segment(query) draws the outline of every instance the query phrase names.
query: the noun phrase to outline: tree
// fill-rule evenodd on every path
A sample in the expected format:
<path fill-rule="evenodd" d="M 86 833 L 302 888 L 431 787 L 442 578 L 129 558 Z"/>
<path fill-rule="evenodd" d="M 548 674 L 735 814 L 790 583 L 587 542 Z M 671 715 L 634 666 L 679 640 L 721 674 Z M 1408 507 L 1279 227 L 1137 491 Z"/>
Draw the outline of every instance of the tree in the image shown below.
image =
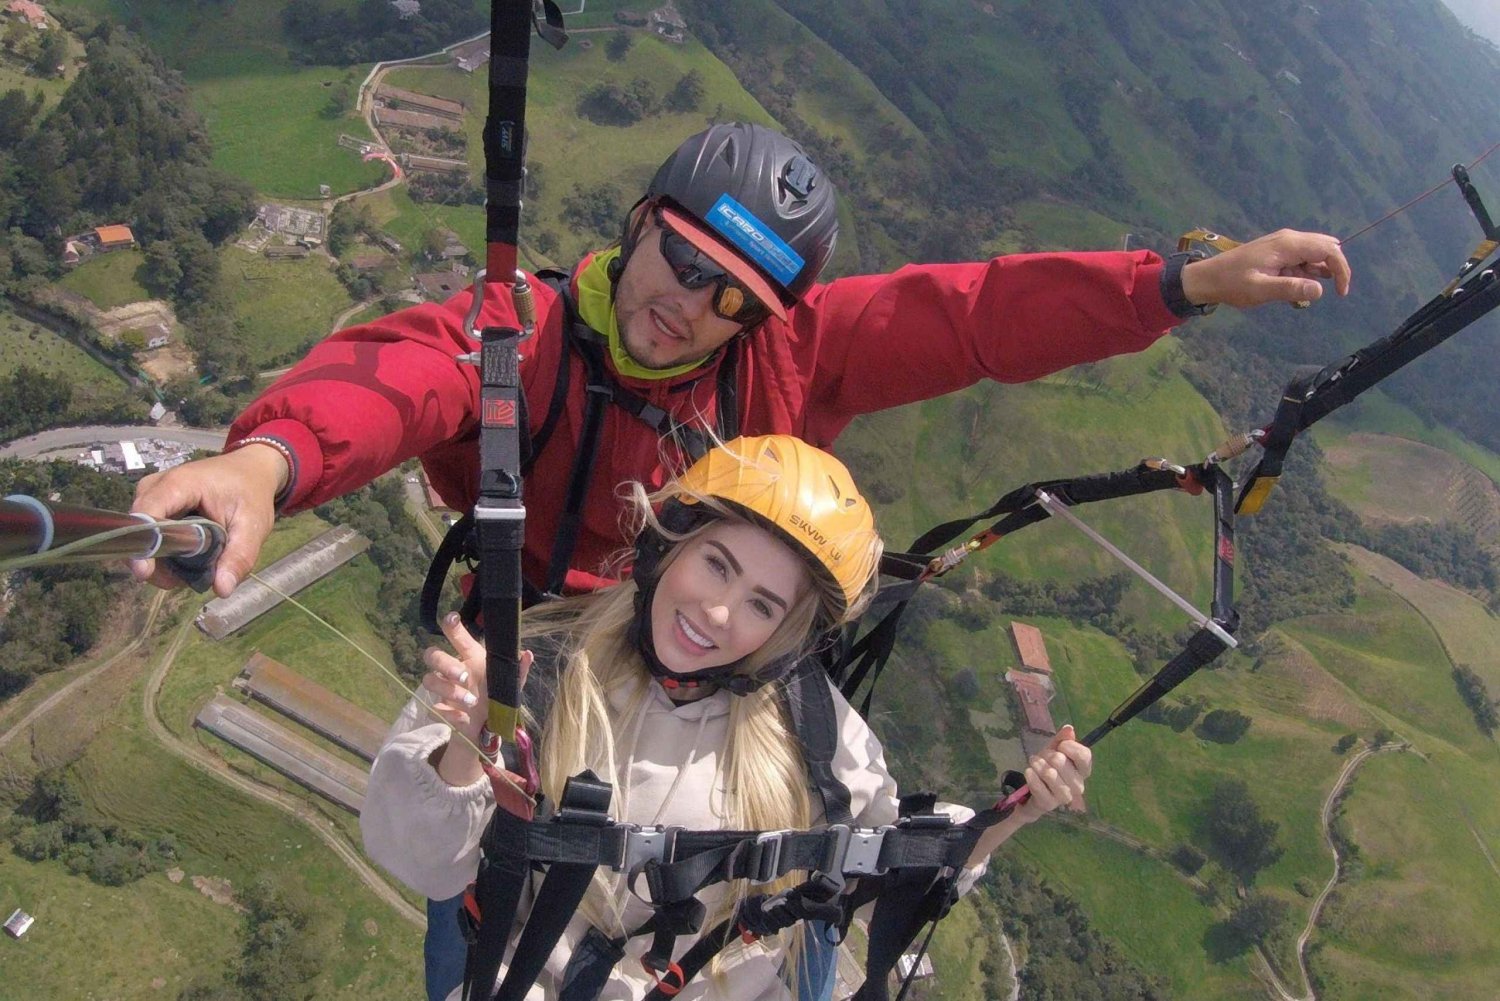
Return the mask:
<path fill-rule="evenodd" d="M 1218 782 L 1211 790 L 1206 809 L 1203 829 L 1211 852 L 1219 863 L 1246 885 L 1252 884 L 1258 872 L 1279 860 L 1284 850 L 1274 842 L 1280 826 L 1276 822 L 1262 817 L 1246 783 L 1237 779 L 1226 779 Z"/>
<path fill-rule="evenodd" d="M 1195 731 L 1202 738 L 1224 744 L 1234 743 L 1248 731 L 1252 721 L 1251 717 L 1232 709 L 1215 709 L 1206 715 Z"/>
<path fill-rule="evenodd" d="M 1257 891 L 1249 894 L 1243 902 L 1234 911 L 1228 921 L 1230 927 L 1247 943 L 1265 943 L 1286 920 L 1290 912 L 1290 907 L 1287 902 L 1261 891 Z"/>
<path fill-rule="evenodd" d="M 1359 739 L 1357 734 L 1353 733 L 1345 733 L 1333 746 L 1334 752 L 1338 754 L 1344 754 L 1356 744 Z"/>
<path fill-rule="evenodd" d="M 607 58 L 611 61 L 618 62 L 624 59 L 634 44 L 634 36 L 627 30 L 616 30 L 605 43 L 605 50 Z"/>
<path fill-rule="evenodd" d="M 183 277 L 183 271 L 178 262 L 173 244 L 163 239 L 146 244 L 145 259 L 142 281 L 145 288 L 153 295 L 160 297 L 171 297 L 175 295 L 177 288 Z"/>
<path fill-rule="evenodd" d="M 1193 846 L 1184 842 L 1179 844 L 1170 855 L 1171 862 L 1188 875 L 1195 875 L 1199 872 L 1206 861 L 1206 856 Z"/>
<path fill-rule="evenodd" d="M 691 70 L 679 79 L 665 99 L 665 105 L 669 110 L 680 113 L 694 112 L 699 108 L 706 92 L 702 76 L 697 70 Z"/>
<path fill-rule="evenodd" d="M 325 951 L 313 923 L 310 902 L 298 895 L 294 889 L 263 877 L 245 891 L 243 903 L 247 909 L 245 934 L 238 978 L 239 985 L 249 1001 L 280 1001 L 311 998 Z"/>
<path fill-rule="evenodd" d="M 15 150 L 29 134 L 33 123 L 41 106 L 42 95 L 39 90 L 34 98 L 29 98 L 26 93 L 18 88 L 13 88 L 0 97 L 0 150 Z"/>
<path fill-rule="evenodd" d="M 66 38 L 63 32 L 50 30 L 43 33 L 37 53 L 31 64 L 32 71 L 39 76 L 50 78 L 59 74 L 67 54 Z"/>

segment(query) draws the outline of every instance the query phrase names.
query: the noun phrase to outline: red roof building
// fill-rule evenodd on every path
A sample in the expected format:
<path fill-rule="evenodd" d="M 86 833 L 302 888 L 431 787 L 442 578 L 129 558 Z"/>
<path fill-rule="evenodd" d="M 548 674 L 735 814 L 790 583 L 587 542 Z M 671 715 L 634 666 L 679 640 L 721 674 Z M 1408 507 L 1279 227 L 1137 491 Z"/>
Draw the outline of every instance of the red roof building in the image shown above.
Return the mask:
<path fill-rule="evenodd" d="M 130 226 L 116 224 L 97 227 L 94 232 L 100 250 L 107 251 L 111 250 L 132 248 L 137 244 Z"/>
<path fill-rule="evenodd" d="M 23 19 L 34 28 L 43 29 L 48 27 L 47 15 L 43 7 L 32 0 L 9 0 L 5 8 L 5 12 Z"/>
<path fill-rule="evenodd" d="M 1022 666 L 1030 670 L 1050 675 L 1053 670 L 1046 649 L 1043 634 L 1036 627 L 1020 622 L 1012 622 L 1010 628 L 1011 637 Z"/>
<path fill-rule="evenodd" d="M 1011 684 L 1026 720 L 1026 728 L 1036 733 L 1049 736 L 1056 733 L 1057 729 L 1050 714 L 1049 704 L 1053 694 L 1050 679 L 1025 672 L 1010 671 L 1005 674 L 1006 681 Z"/>

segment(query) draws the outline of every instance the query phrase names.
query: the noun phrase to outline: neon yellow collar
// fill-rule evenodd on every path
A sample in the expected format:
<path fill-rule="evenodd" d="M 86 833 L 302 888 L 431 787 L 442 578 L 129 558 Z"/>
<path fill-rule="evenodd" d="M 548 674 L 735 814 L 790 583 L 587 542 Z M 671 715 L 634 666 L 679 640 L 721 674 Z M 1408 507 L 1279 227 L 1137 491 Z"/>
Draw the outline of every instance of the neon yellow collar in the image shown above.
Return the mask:
<path fill-rule="evenodd" d="M 610 263 L 620 255 L 621 247 L 615 247 L 596 254 L 577 275 L 578 307 L 579 316 L 589 327 L 605 336 L 612 362 L 620 375 L 632 378 L 656 381 L 672 378 L 700 367 L 704 361 L 698 360 L 665 369 L 647 368 L 631 357 L 624 347 L 620 336 L 608 272 Z"/>

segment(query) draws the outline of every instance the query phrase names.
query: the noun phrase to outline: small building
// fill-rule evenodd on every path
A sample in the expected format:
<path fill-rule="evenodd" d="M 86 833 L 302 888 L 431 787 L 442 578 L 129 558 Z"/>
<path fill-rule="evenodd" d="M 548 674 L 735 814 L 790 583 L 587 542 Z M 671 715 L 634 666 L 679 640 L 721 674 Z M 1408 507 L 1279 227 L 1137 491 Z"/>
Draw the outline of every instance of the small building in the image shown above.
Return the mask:
<path fill-rule="evenodd" d="M 380 252 L 365 252 L 351 255 L 347 262 L 356 272 L 363 273 L 379 270 L 392 261 L 389 256 Z"/>
<path fill-rule="evenodd" d="M 478 67 L 487 63 L 490 57 L 490 40 L 487 33 L 483 38 L 473 40 L 457 47 L 452 50 L 452 55 L 457 67 L 465 72 L 473 73 Z"/>
<path fill-rule="evenodd" d="M 443 272 L 418 274 L 414 276 L 414 280 L 425 297 L 431 301 L 445 301 L 468 285 L 463 277 L 451 271 Z"/>
<path fill-rule="evenodd" d="M 153 405 L 148 412 L 149 419 L 154 423 L 158 423 L 166 417 L 167 409 L 162 401 L 157 400 Z"/>
<path fill-rule="evenodd" d="M 171 329 L 165 322 L 159 322 L 152 325 L 145 331 L 146 335 L 145 345 L 148 350 L 164 347 L 171 343 Z"/>
<path fill-rule="evenodd" d="M 48 18 L 44 8 L 32 0 L 9 0 L 5 8 L 5 13 L 17 19 L 24 21 L 32 27 L 39 30 L 47 30 L 49 26 Z"/>
<path fill-rule="evenodd" d="M 331 186 L 327 184 L 319 184 L 319 195 L 323 198 L 327 198 L 331 196 Z"/>
<path fill-rule="evenodd" d="M 897 967 L 893 974 L 903 982 L 909 978 L 913 980 L 927 979 L 934 976 L 935 971 L 930 953 L 922 953 L 919 960 L 917 954 L 908 952 L 901 955 L 897 961 Z"/>
<path fill-rule="evenodd" d="M 382 232 L 374 235 L 373 238 L 375 243 L 384 248 L 393 254 L 401 254 L 404 248 L 402 244 L 394 238 L 388 234 Z"/>
<path fill-rule="evenodd" d="M 143 475 L 146 471 L 146 465 L 134 441 L 123 440 L 119 442 L 124 468 L 127 475 Z"/>
<path fill-rule="evenodd" d="M 64 266 L 72 266 L 77 264 L 81 261 L 84 251 L 81 245 L 77 241 L 69 240 L 64 243 L 61 262 Z"/>
<path fill-rule="evenodd" d="M 10 916 L 3 925 L 7 934 L 16 939 L 21 938 L 34 923 L 34 918 L 18 908 Z"/>
<path fill-rule="evenodd" d="M 466 257 L 470 254 L 469 248 L 461 242 L 455 233 L 449 231 L 444 234 L 444 244 L 436 256 L 442 260 L 453 260 Z"/>
<path fill-rule="evenodd" d="M 662 37 L 670 41 L 680 42 L 684 40 L 687 25 L 684 19 L 672 3 L 668 3 L 652 11 L 650 17 L 652 30 Z"/>
<path fill-rule="evenodd" d="M 421 6 L 420 0 L 391 0 L 391 6 L 397 13 L 400 20 L 409 20 L 420 14 Z"/>
<path fill-rule="evenodd" d="M 1009 671 L 1005 674 L 1005 680 L 1011 684 L 1024 715 L 1026 728 L 1035 733 L 1047 736 L 1055 734 L 1057 729 L 1050 714 L 1049 704 L 1053 694 L 1050 678 L 1027 672 Z"/>
<path fill-rule="evenodd" d="M 1010 626 L 1010 634 L 1022 667 L 1032 671 L 1050 675 L 1053 671 L 1041 631 L 1035 627 L 1021 622 L 1012 622 Z"/>
<path fill-rule="evenodd" d="M 96 227 L 93 233 L 99 250 L 105 252 L 122 249 L 130 249 L 136 247 L 136 240 L 130 227 L 126 225 L 116 224 Z"/>
<path fill-rule="evenodd" d="M 457 122 L 463 120 L 465 109 L 464 103 L 391 86 L 383 85 L 378 90 L 376 95 L 386 106 L 396 109 L 403 109 L 435 115 Z"/>

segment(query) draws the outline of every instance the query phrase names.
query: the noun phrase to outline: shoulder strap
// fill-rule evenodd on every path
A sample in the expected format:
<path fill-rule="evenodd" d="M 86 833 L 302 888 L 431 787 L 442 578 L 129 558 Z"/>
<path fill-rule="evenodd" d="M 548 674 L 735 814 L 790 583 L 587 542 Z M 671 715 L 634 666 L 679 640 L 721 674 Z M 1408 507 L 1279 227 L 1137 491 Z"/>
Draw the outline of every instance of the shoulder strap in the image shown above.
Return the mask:
<path fill-rule="evenodd" d="M 833 759 L 839 745 L 839 735 L 833 700 L 824 666 L 813 656 L 801 661 L 785 679 L 783 690 L 792 730 L 801 743 L 810 779 L 822 801 L 827 824 L 852 824 L 849 788 L 838 779 L 833 770 Z"/>

